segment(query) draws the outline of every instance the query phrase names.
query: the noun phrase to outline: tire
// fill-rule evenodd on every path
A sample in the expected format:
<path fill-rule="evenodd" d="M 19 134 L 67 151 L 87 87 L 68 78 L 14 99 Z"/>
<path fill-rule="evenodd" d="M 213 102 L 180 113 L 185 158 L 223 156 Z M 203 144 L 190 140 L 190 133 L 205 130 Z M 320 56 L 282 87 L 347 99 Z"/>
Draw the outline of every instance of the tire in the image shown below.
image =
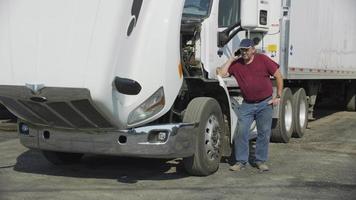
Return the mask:
<path fill-rule="evenodd" d="M 216 100 L 212 98 L 203 97 L 199 97 L 194 99 L 189 103 L 183 118 L 183 122 L 199 122 L 198 126 L 195 133 L 196 135 L 195 152 L 193 156 L 187 158 L 183 158 L 183 162 L 185 170 L 191 175 L 202 176 L 206 176 L 211 174 L 218 170 L 219 165 L 221 157 L 223 135 L 221 130 L 224 130 L 223 115 L 219 104 Z"/>
<path fill-rule="evenodd" d="M 293 132 L 293 124 L 294 126 L 293 119 L 293 104 L 292 93 L 290 89 L 288 88 L 284 88 L 281 98 L 278 111 L 278 119 L 274 119 L 273 121 L 272 128 L 271 141 L 274 142 L 284 143 L 288 143 L 290 139 Z"/>
<path fill-rule="evenodd" d="M 50 162 L 55 165 L 63 165 L 76 163 L 80 161 L 83 155 L 84 154 L 78 153 L 74 153 L 60 152 L 52 151 L 42 150 L 42 153 L 46 159 Z"/>
<path fill-rule="evenodd" d="M 355 82 L 351 82 L 350 85 L 347 86 L 346 91 L 346 110 L 349 111 L 356 111 L 356 89 Z"/>
<path fill-rule="evenodd" d="M 293 96 L 293 114 L 294 120 L 293 118 L 294 126 L 294 131 L 292 135 L 292 136 L 296 138 L 300 138 L 304 135 L 308 122 L 308 103 L 306 94 L 304 89 L 300 88 Z"/>
<path fill-rule="evenodd" d="M 256 139 L 252 139 L 254 140 L 249 140 L 249 154 L 248 161 L 251 166 L 256 167 Z"/>

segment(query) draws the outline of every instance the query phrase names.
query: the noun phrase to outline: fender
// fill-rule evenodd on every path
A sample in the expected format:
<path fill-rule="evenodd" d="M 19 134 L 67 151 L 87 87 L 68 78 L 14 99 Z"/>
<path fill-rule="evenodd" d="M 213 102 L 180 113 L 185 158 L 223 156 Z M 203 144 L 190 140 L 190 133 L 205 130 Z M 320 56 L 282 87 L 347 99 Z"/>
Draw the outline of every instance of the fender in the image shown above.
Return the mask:
<path fill-rule="evenodd" d="M 219 82 L 219 84 L 224 90 L 226 94 L 227 99 L 228 99 L 230 115 L 230 139 L 231 143 L 232 143 L 235 131 L 236 131 L 237 123 L 238 118 L 236 114 L 232 108 L 231 103 L 230 96 L 228 91 L 226 85 L 221 76 L 217 75 L 217 78 Z"/>

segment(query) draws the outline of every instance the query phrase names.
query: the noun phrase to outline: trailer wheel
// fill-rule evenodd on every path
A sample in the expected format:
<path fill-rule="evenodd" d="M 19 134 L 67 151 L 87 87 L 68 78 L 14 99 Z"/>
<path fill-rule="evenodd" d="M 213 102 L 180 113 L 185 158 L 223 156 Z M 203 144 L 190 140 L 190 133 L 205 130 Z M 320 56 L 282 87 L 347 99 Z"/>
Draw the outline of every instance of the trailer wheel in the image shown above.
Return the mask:
<path fill-rule="evenodd" d="M 293 107 L 292 94 L 290 89 L 288 88 L 284 88 L 281 98 L 278 111 L 278 119 L 274 119 L 273 121 L 272 128 L 271 141 L 273 142 L 288 143 L 291 137 L 293 130 Z"/>
<path fill-rule="evenodd" d="M 251 166 L 256 167 L 256 139 L 251 139 L 253 140 L 249 140 L 249 154 L 248 161 Z"/>
<path fill-rule="evenodd" d="M 74 153 L 60 152 L 52 151 L 42 150 L 42 153 L 46 159 L 50 162 L 55 165 L 60 165 L 71 164 L 79 162 L 83 155 L 84 154 L 78 153 Z"/>
<path fill-rule="evenodd" d="M 203 176 L 209 175 L 213 173 L 218 169 L 221 157 L 222 147 L 221 149 L 223 134 L 222 136 L 222 131 L 224 127 L 223 120 L 223 115 L 219 104 L 216 100 L 212 98 L 203 97 L 199 97 L 194 99 L 189 103 L 185 113 L 183 121 L 186 122 L 200 122 L 197 128 L 196 135 L 195 152 L 193 156 L 187 158 L 183 158 L 184 167 L 188 173 L 192 175 Z"/>
<path fill-rule="evenodd" d="M 349 111 L 356 111 L 356 89 L 355 82 L 351 82 L 351 84 L 347 86 L 346 91 L 346 110 Z"/>
<path fill-rule="evenodd" d="M 292 135 L 294 137 L 299 138 L 303 137 L 305 131 L 308 123 L 308 103 L 305 91 L 302 87 L 293 95 L 293 112 L 294 120 L 293 118 L 294 126 L 294 131 Z"/>

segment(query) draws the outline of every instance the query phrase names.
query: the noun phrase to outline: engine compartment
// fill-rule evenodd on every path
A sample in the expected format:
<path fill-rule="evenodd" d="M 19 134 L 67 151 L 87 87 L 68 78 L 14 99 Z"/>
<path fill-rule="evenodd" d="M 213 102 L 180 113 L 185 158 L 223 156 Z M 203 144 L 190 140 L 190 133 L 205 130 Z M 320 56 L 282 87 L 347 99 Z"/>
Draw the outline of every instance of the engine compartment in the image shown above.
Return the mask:
<path fill-rule="evenodd" d="M 201 77 L 205 74 L 202 61 L 201 63 L 201 42 L 200 38 L 201 26 L 201 21 L 182 20 L 180 44 L 181 44 L 181 60 L 183 69 L 184 77 Z"/>

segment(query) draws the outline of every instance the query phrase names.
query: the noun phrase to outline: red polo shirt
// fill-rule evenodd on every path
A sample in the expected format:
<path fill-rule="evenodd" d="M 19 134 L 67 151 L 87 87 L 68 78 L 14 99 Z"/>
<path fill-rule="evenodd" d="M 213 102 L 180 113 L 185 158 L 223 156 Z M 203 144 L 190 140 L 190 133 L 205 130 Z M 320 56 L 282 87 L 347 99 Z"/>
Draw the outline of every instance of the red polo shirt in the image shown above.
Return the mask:
<path fill-rule="evenodd" d="M 235 77 L 238 83 L 241 90 L 243 96 L 246 101 L 259 101 L 264 99 L 272 95 L 273 91 L 272 87 L 272 83 L 269 76 L 273 76 L 277 69 L 280 66 L 268 57 L 262 54 L 255 53 L 253 61 L 249 64 L 245 64 L 242 58 L 240 58 L 231 64 L 229 68 L 228 72 Z"/>

